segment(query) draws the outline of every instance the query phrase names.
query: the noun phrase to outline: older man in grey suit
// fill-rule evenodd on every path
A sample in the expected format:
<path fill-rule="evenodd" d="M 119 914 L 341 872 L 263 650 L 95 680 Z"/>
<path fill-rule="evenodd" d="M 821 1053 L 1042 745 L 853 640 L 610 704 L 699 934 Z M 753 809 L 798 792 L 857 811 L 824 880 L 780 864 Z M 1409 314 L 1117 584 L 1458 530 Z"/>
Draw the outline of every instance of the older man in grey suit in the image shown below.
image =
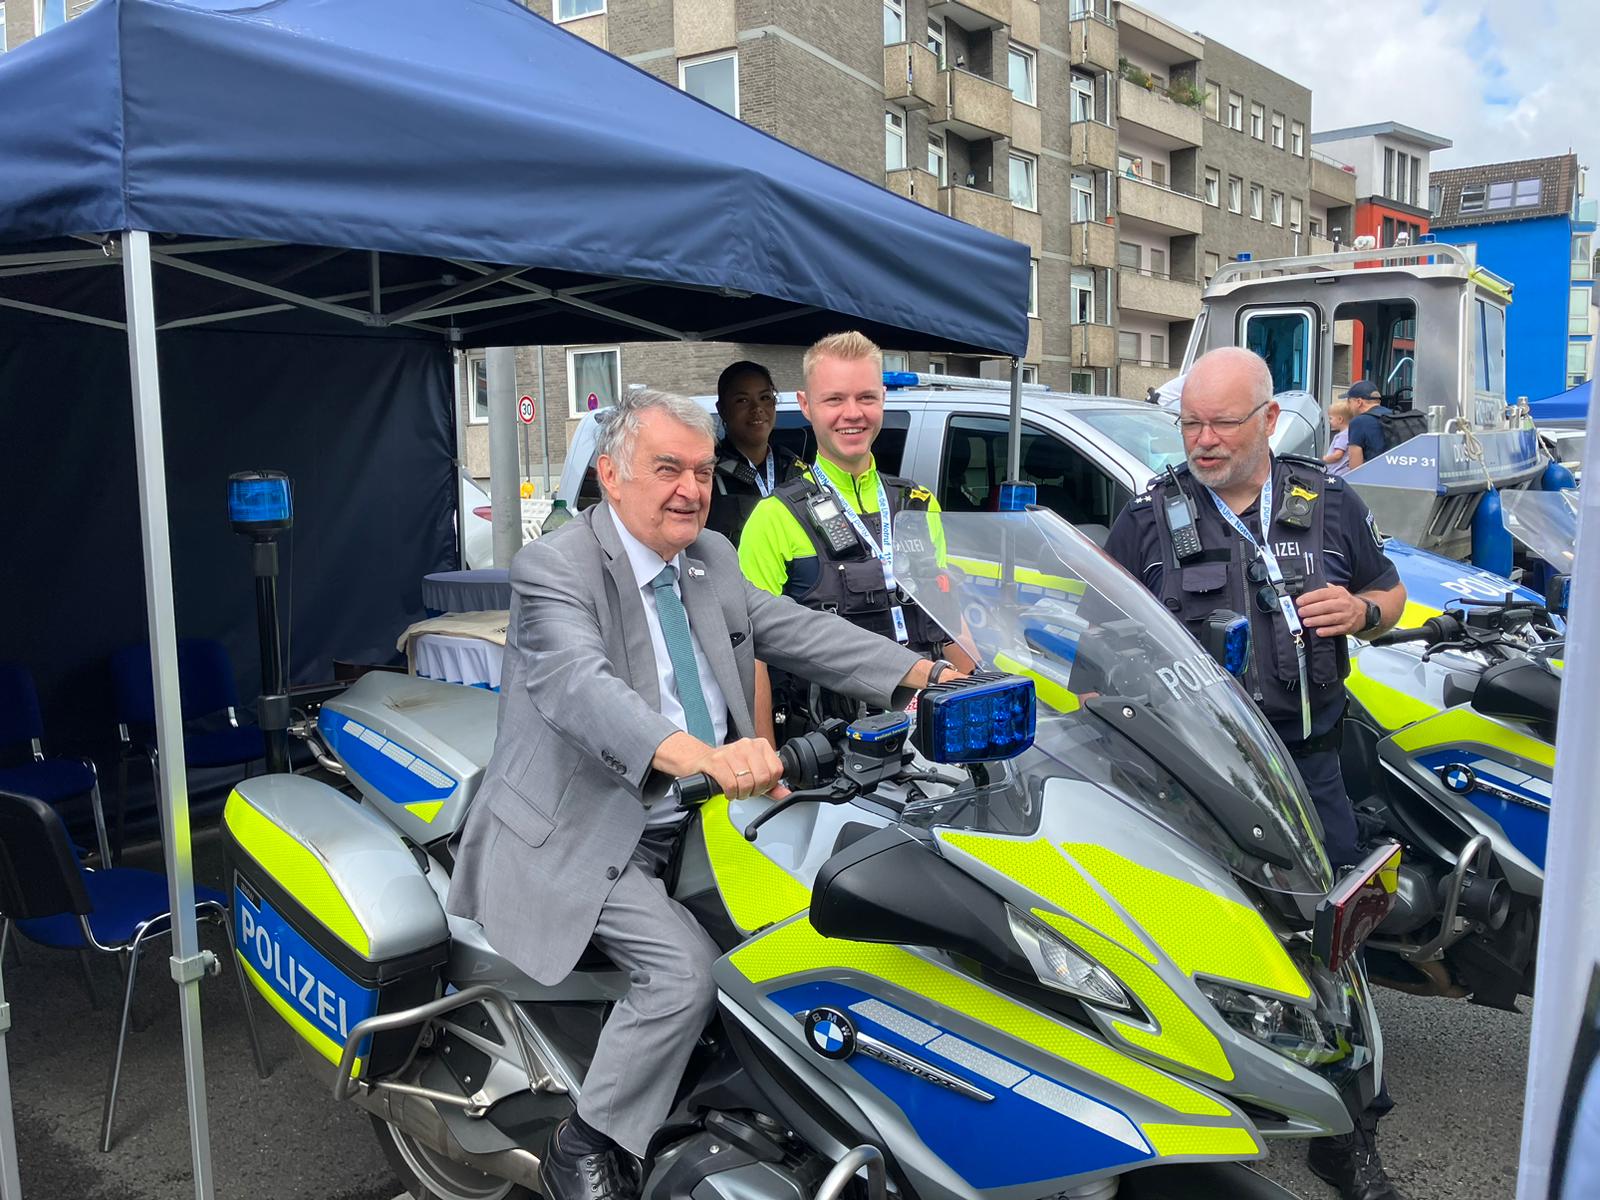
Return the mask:
<path fill-rule="evenodd" d="M 640 391 L 621 400 L 601 436 L 597 468 L 606 501 L 518 553 L 512 568 L 513 599 L 495 752 L 465 829 L 449 898 L 451 912 L 481 921 L 492 944 L 535 979 L 552 984 L 571 971 L 591 938 L 632 978 L 631 989 L 606 1021 L 574 1115 L 557 1128 L 540 1171 L 550 1200 L 626 1200 L 637 1192 L 637 1172 L 625 1168 L 616 1150 L 641 1155 L 668 1112 L 697 1036 L 713 1011 L 715 946 L 691 915 L 668 896 L 658 875 L 682 821 L 666 794 L 671 779 L 704 771 L 733 799 L 765 793 L 778 783 L 782 769 L 770 744 L 756 737 L 752 709 L 756 657 L 882 707 L 900 687 L 923 687 L 936 667 L 893 642 L 754 588 L 743 579 L 735 550 L 721 535 L 703 532 L 716 458 L 709 414 L 684 398 Z"/>

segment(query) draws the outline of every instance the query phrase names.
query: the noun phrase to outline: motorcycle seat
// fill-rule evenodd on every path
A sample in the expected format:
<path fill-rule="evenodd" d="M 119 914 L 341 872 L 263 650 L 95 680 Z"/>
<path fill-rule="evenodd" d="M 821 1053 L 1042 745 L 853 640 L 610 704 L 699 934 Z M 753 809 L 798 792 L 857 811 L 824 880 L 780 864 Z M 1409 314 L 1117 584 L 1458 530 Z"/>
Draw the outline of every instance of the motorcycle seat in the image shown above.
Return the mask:
<path fill-rule="evenodd" d="M 1487 716 L 1528 722 L 1549 727 L 1553 731 L 1557 721 L 1561 681 L 1559 676 L 1538 662 L 1524 659 L 1497 663 L 1484 671 L 1473 694 L 1472 707 Z"/>

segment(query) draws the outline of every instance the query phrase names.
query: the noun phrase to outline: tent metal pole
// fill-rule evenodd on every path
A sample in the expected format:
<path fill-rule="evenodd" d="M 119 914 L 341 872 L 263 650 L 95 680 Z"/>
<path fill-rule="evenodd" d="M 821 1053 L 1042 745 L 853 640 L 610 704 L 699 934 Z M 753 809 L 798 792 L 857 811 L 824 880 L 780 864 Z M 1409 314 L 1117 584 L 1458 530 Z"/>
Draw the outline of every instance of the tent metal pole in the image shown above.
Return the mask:
<path fill-rule="evenodd" d="M 516 352 L 514 347 L 490 347 L 485 353 L 489 396 L 490 491 L 493 516 L 494 566 L 509 569 L 513 557 L 522 545 L 517 437 Z"/>
<path fill-rule="evenodd" d="M 1019 359 L 1011 358 L 1011 381 L 1007 460 L 1007 479 L 1014 481 L 1021 481 L 1021 431 L 1022 427 L 1021 384 L 1021 364 Z"/>
<path fill-rule="evenodd" d="M 373 250 L 369 255 L 369 299 L 370 311 L 375 316 L 382 315 L 382 300 L 383 292 L 381 284 L 381 265 L 379 252 Z"/>
<path fill-rule="evenodd" d="M 552 491 L 549 434 L 549 414 L 545 392 L 545 347 L 541 344 L 536 349 L 538 360 L 538 376 L 537 409 L 541 431 L 542 454 L 545 498 L 552 499 Z"/>
<path fill-rule="evenodd" d="M 195 1196 L 199 1200 L 212 1200 L 214 1195 L 200 1013 L 200 980 L 215 958 L 199 946 L 196 920 L 190 823 L 177 662 L 177 640 L 149 234 L 131 230 L 123 235 L 123 262 L 140 516 L 143 535 L 147 610 L 158 749 L 158 799 L 162 812 L 172 940 L 171 973 L 178 984 Z"/>
<path fill-rule="evenodd" d="M 4 996 L 3 978 L 0 978 L 0 1200 L 21 1200 L 21 1190 L 6 1047 L 6 1035 L 10 1027 L 10 1010 Z M 0 941 L 0 974 L 3 974 L 4 943 Z"/>

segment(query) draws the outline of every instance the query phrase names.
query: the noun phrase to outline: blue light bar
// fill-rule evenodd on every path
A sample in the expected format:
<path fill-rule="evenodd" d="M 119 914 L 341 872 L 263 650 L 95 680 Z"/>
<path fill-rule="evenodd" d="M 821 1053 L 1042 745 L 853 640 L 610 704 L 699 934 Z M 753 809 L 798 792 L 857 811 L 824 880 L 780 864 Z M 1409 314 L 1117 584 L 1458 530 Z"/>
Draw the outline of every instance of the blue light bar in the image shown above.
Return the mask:
<path fill-rule="evenodd" d="M 280 471 L 246 471 L 231 475 L 228 482 L 228 510 L 230 522 L 238 533 L 268 532 L 288 528 L 292 523 L 292 501 L 289 478 Z"/>
<path fill-rule="evenodd" d="M 893 371 L 883 371 L 883 383 L 886 389 L 903 388 L 910 388 L 918 386 L 919 380 L 917 374 L 913 372 Z"/>
<path fill-rule="evenodd" d="M 998 510 L 1002 512 L 1021 512 L 1032 506 L 1037 504 L 1037 486 L 1031 482 L 1007 481 L 1001 483 L 998 502 Z"/>
<path fill-rule="evenodd" d="M 1235 255 L 1235 261 L 1240 262 L 1249 262 L 1253 260 L 1253 254 L 1250 252 L 1241 252 Z"/>
<path fill-rule="evenodd" d="M 1016 757 L 1033 745 L 1036 720 L 1036 701 L 1033 681 L 1022 676 L 982 675 L 950 685 L 924 690 L 919 698 L 914 743 L 924 756 L 935 762 L 953 764 L 996 761 Z"/>

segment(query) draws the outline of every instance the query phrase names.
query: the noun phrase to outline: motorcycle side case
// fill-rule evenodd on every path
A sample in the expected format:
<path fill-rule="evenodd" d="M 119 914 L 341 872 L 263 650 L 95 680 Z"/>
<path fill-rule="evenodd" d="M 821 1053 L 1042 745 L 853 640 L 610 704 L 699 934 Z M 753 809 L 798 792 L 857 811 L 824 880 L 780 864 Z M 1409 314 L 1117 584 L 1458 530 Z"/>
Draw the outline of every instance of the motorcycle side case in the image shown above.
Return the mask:
<path fill-rule="evenodd" d="M 237 953 L 258 993 L 323 1058 L 337 1064 L 350 1031 L 363 1019 L 427 1002 L 436 996 L 449 942 L 447 918 L 425 874 L 427 859 L 381 818 L 326 785 L 299 776 L 275 774 L 242 780 L 228 799 L 222 823 L 227 885 L 233 910 Z M 413 1027 L 370 1036 L 359 1049 L 354 1075 L 372 1077 L 400 1068 L 421 1030 Z"/>
<path fill-rule="evenodd" d="M 345 768 L 366 802 L 376 807 L 406 835 L 425 847 L 450 836 L 461 826 L 494 747 L 499 696 L 486 690 L 388 672 L 371 672 L 320 709 L 317 732 Z"/>

